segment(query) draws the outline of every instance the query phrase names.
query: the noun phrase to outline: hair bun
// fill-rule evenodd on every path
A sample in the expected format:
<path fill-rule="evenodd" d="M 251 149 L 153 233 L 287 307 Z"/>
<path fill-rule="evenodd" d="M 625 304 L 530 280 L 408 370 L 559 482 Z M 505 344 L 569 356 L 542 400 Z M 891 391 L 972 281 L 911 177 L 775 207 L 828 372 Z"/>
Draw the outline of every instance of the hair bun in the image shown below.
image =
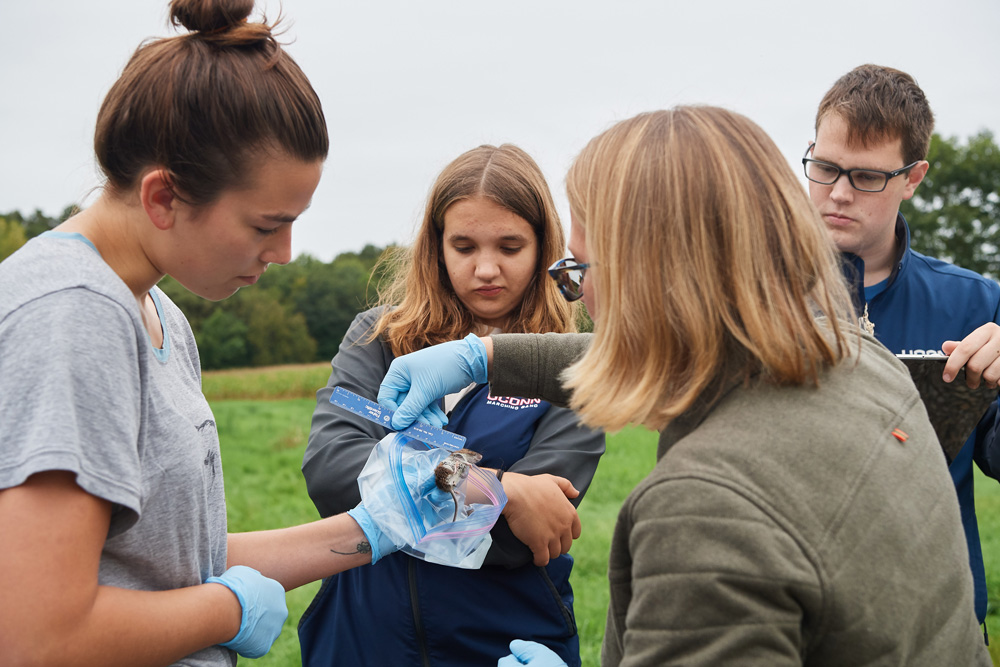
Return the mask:
<path fill-rule="evenodd" d="M 250 15 L 254 6 L 254 0 L 170 0 L 170 7 L 171 21 L 176 25 L 180 25 L 194 32 L 220 32 L 244 22 Z"/>

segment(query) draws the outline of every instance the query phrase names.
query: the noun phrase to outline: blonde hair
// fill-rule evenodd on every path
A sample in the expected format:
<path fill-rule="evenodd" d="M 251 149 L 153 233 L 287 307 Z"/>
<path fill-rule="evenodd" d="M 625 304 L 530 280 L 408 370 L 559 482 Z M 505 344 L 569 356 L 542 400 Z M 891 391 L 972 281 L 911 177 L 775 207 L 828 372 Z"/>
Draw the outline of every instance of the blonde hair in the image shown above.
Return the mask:
<path fill-rule="evenodd" d="M 474 317 L 455 295 L 444 262 L 442 248 L 445 211 L 458 201 L 480 197 L 490 200 L 527 221 L 535 232 L 538 250 L 535 275 L 528 287 L 519 306 L 510 316 L 503 331 L 513 333 L 571 332 L 575 330 L 576 308 L 562 298 L 553 281 L 547 279 L 545 269 L 564 254 L 565 238 L 552 197 L 541 170 L 527 153 L 510 143 L 499 146 L 483 145 L 464 153 L 449 164 L 437 178 L 428 199 L 422 224 L 412 247 L 387 253 L 379 269 L 386 269 L 392 278 L 387 288 L 380 290 L 380 304 L 398 307 L 386 309 L 374 326 L 369 341 L 384 335 L 396 357 L 427 346 L 460 338 L 471 332 L 475 325 Z"/>
<path fill-rule="evenodd" d="M 635 422 L 660 430 L 699 399 L 714 400 L 727 382 L 759 376 L 765 381 L 789 385 L 816 384 L 822 367 L 836 363 L 848 354 L 845 333 L 851 328 L 852 310 L 834 250 L 818 214 L 780 152 L 763 130 L 742 115 L 714 107 L 694 106 L 643 114 L 619 123 L 592 140 L 575 160 L 566 179 L 573 218 L 584 227 L 594 287 L 601 310 L 590 349 L 564 376 L 572 397 L 571 406 L 589 426 L 614 430 Z M 830 323 L 817 322 L 817 315 L 826 315 Z"/>

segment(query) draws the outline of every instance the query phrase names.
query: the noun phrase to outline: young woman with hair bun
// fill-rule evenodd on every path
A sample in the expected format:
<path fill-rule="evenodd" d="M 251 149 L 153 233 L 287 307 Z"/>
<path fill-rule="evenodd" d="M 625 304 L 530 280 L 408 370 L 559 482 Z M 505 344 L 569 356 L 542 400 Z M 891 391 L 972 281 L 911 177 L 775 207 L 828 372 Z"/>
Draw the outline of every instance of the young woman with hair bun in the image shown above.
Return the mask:
<path fill-rule="evenodd" d="M 307 207 L 320 178 L 329 142 L 320 100 L 299 67 L 274 39 L 269 24 L 248 21 L 254 4 L 247 0 L 172 0 L 171 20 L 189 32 L 140 45 L 105 99 L 98 116 L 94 150 L 107 182 L 95 204 L 29 243 L 0 265 L 0 618 L 0 665 L 234 665 L 237 653 L 254 658 L 268 651 L 287 616 L 283 591 L 370 561 L 399 547 L 383 536 L 363 506 L 308 525 L 256 533 L 228 534 L 216 422 L 201 390 L 199 356 L 185 316 L 155 284 L 168 274 L 199 296 L 218 301 L 257 281 L 269 264 L 289 262 L 291 224 Z"/>

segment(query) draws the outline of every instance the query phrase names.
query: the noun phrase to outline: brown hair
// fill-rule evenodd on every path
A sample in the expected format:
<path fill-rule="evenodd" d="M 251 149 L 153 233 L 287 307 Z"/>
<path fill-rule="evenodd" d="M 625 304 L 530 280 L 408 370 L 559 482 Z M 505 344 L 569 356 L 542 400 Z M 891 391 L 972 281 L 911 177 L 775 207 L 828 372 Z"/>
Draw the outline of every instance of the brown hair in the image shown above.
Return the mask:
<path fill-rule="evenodd" d="M 834 113 L 841 117 L 848 127 L 848 142 L 867 148 L 887 140 L 900 139 L 904 166 L 926 158 L 934 125 L 934 117 L 923 91 L 909 74 L 889 67 L 866 64 L 854 69 L 837 80 L 820 102 L 816 118 L 816 131 L 827 114 Z"/>
<path fill-rule="evenodd" d="M 483 197 L 514 213 L 530 224 L 536 235 L 538 251 L 535 275 L 526 291 L 519 308 L 512 314 L 504 330 L 511 333 L 571 332 L 575 330 L 576 308 L 562 298 L 554 282 L 546 278 L 545 269 L 564 254 L 565 238 L 548 186 L 540 169 L 531 157 L 516 145 L 504 144 L 500 146 L 483 145 L 464 153 L 447 165 L 436 180 L 428 199 L 422 224 L 412 247 L 387 254 L 385 261 L 394 279 L 380 295 L 380 303 L 399 307 L 386 310 L 373 329 L 372 339 L 383 333 L 397 356 L 431 345 L 460 338 L 472 331 L 475 325 L 473 316 L 455 295 L 444 263 L 442 247 L 445 213 L 450 206 L 461 200 Z"/>
<path fill-rule="evenodd" d="M 643 114 L 619 123 L 591 141 L 574 161 L 566 180 L 573 219 L 583 226 L 600 314 L 588 352 L 566 372 L 566 387 L 572 391 L 571 406 L 589 426 L 612 430 L 637 422 L 659 430 L 699 400 L 711 401 L 727 383 L 756 378 L 778 384 L 798 385 L 817 382 L 822 367 L 835 363 L 848 353 L 844 332 L 852 327 L 852 308 L 834 252 L 821 219 L 777 146 L 756 124 L 741 115 L 718 108 L 695 106 Z M 818 322 L 816 315 L 828 315 L 828 324 Z"/>
<path fill-rule="evenodd" d="M 109 92 L 99 111 L 95 136 L 95 150 L 101 168 L 112 191 L 120 194 L 132 190 L 144 169 L 155 165 L 167 169 L 175 195 L 194 206 L 213 202 L 223 190 L 243 185 L 256 158 L 273 150 L 303 161 L 323 160 L 330 146 L 320 100 L 299 67 L 274 39 L 271 25 L 246 21 L 254 6 L 253 0 L 171 0 L 171 21 L 190 30 L 188 34 L 151 41 L 140 45 Z"/>

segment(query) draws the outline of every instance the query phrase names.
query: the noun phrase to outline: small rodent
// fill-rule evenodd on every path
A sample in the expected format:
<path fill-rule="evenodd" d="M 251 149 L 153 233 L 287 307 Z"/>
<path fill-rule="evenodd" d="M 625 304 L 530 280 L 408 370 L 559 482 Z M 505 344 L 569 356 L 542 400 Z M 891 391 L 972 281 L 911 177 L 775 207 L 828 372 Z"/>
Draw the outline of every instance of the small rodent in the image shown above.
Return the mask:
<path fill-rule="evenodd" d="M 435 482 L 438 488 L 451 494 L 455 505 L 455 510 L 453 521 L 457 520 L 458 508 L 458 502 L 455 490 L 462 480 L 468 476 L 469 466 L 477 463 L 482 459 L 482 455 L 474 451 L 462 448 L 449 454 L 435 469 Z"/>

